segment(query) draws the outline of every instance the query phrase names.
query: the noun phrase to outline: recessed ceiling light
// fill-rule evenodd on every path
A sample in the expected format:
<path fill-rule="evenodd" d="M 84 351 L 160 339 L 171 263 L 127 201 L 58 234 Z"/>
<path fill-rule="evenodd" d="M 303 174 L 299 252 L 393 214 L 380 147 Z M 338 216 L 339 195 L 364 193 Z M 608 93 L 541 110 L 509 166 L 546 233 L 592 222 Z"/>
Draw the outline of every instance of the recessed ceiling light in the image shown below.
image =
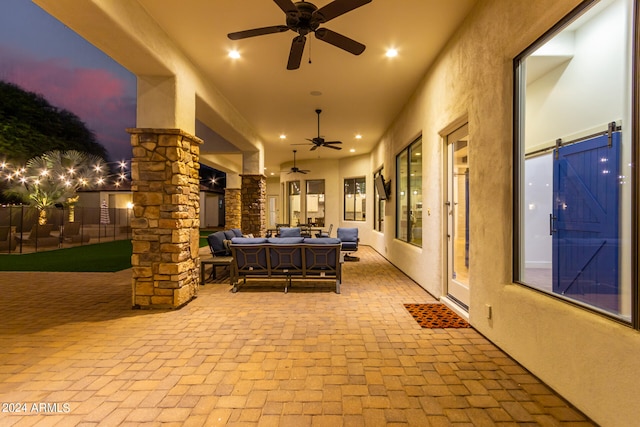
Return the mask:
<path fill-rule="evenodd" d="M 228 56 L 231 58 L 236 59 L 240 58 L 240 52 L 234 49 L 229 51 Z"/>
<path fill-rule="evenodd" d="M 283 140 L 286 139 L 286 135 L 284 134 L 282 134 L 278 137 Z"/>
<path fill-rule="evenodd" d="M 350 148 L 350 152 L 353 153 L 356 151 L 353 147 L 351 150 Z"/>
<path fill-rule="evenodd" d="M 390 58 L 396 57 L 398 55 L 398 51 L 394 48 L 391 48 L 386 51 L 386 56 Z"/>
<path fill-rule="evenodd" d="M 360 134 L 356 134 L 355 138 L 358 139 L 362 139 L 362 135 Z"/>

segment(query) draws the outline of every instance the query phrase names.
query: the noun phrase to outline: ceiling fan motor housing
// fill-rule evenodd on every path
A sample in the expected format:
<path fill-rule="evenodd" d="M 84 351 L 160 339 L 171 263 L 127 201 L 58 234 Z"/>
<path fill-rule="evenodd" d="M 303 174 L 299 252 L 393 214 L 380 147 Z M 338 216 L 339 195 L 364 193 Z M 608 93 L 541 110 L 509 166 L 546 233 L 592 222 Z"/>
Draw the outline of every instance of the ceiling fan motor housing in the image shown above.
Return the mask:
<path fill-rule="evenodd" d="M 318 9 L 314 4 L 302 1 L 295 4 L 298 10 L 298 14 L 287 14 L 286 23 L 287 27 L 303 36 L 318 29 L 321 22 L 313 16 L 314 12 Z"/>
<path fill-rule="evenodd" d="M 232 40 L 237 40 L 252 37 L 284 32 L 291 30 L 299 34 L 292 41 L 287 66 L 287 70 L 294 70 L 299 68 L 304 50 L 307 34 L 314 33 L 317 39 L 346 51 L 354 55 L 359 55 L 365 50 L 366 46 L 343 35 L 326 28 L 318 28 L 323 24 L 335 18 L 373 1 L 371 0 L 335 0 L 319 9 L 312 3 L 301 1 L 294 3 L 290 0 L 273 0 L 286 15 L 286 25 L 276 25 L 229 33 L 228 38 Z"/>

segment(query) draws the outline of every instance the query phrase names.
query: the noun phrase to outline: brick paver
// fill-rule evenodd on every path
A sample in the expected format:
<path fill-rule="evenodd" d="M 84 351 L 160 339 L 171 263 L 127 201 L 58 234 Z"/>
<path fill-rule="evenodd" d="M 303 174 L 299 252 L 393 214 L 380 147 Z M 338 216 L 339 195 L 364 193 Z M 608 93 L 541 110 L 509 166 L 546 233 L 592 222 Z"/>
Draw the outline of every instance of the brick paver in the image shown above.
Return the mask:
<path fill-rule="evenodd" d="M 360 261 L 344 264 L 342 294 L 336 295 L 328 283 L 294 285 L 287 295 L 275 287 L 249 284 L 234 295 L 227 284 L 208 284 L 200 288 L 198 298 L 177 311 L 143 311 L 131 309 L 131 272 L 105 273 L 0 273 L 1 314 L 0 327 L 0 426 L 60 425 L 155 425 L 332 426 L 547 425 L 588 426 L 592 423 L 473 329 L 423 330 L 408 313 L 402 304 L 431 302 L 435 299 L 368 247 L 360 247 Z"/>

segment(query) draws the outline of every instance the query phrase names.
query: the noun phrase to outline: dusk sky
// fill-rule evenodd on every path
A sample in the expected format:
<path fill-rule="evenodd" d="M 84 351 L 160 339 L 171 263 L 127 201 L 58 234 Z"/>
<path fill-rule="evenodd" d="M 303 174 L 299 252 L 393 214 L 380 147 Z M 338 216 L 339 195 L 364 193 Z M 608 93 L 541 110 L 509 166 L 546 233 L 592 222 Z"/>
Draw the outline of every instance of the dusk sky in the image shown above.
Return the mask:
<path fill-rule="evenodd" d="M 131 149 L 126 128 L 135 127 L 136 97 L 136 77 L 29 0 L 0 0 L 0 79 L 16 84 L 26 90 L 40 94 L 53 105 L 73 112 L 93 131 L 99 141 L 108 151 L 112 161 L 131 159 Z"/>

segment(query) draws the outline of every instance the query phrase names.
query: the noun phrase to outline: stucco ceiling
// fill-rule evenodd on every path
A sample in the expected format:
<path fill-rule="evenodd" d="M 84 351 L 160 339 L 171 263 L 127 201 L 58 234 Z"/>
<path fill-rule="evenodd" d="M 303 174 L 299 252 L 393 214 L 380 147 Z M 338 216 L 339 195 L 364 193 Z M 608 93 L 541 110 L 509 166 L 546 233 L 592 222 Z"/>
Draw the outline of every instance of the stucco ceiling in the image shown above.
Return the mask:
<path fill-rule="evenodd" d="M 361 55 L 356 56 L 309 36 L 300 69 L 289 71 L 286 67 L 291 41 L 297 34 L 291 31 L 232 41 L 226 35 L 231 32 L 285 23 L 285 14 L 272 0 L 221 1 L 217 0 L 184 0 L 178 1 L 138 0 L 147 12 L 202 71 L 258 133 L 266 146 L 265 165 L 269 174 L 280 169 L 281 163 L 292 159 L 292 149 L 298 149 L 298 160 L 351 156 L 369 152 L 399 112 L 432 62 L 472 7 L 476 0 L 376 0 L 322 25 L 362 43 L 368 48 Z M 317 135 L 317 108 L 322 109 L 320 132 L 326 139 L 343 141 L 343 149 L 339 151 L 326 148 L 310 151 L 311 146 L 297 145 Z M 392 47 L 398 49 L 398 57 L 391 59 L 385 56 L 386 50 Z M 228 51 L 236 48 L 242 54 L 240 59 L 234 60 L 228 57 Z M 328 4 L 330 0 L 317 0 L 313 2 L 318 8 Z M 362 134 L 362 139 L 356 140 L 356 134 Z"/>

